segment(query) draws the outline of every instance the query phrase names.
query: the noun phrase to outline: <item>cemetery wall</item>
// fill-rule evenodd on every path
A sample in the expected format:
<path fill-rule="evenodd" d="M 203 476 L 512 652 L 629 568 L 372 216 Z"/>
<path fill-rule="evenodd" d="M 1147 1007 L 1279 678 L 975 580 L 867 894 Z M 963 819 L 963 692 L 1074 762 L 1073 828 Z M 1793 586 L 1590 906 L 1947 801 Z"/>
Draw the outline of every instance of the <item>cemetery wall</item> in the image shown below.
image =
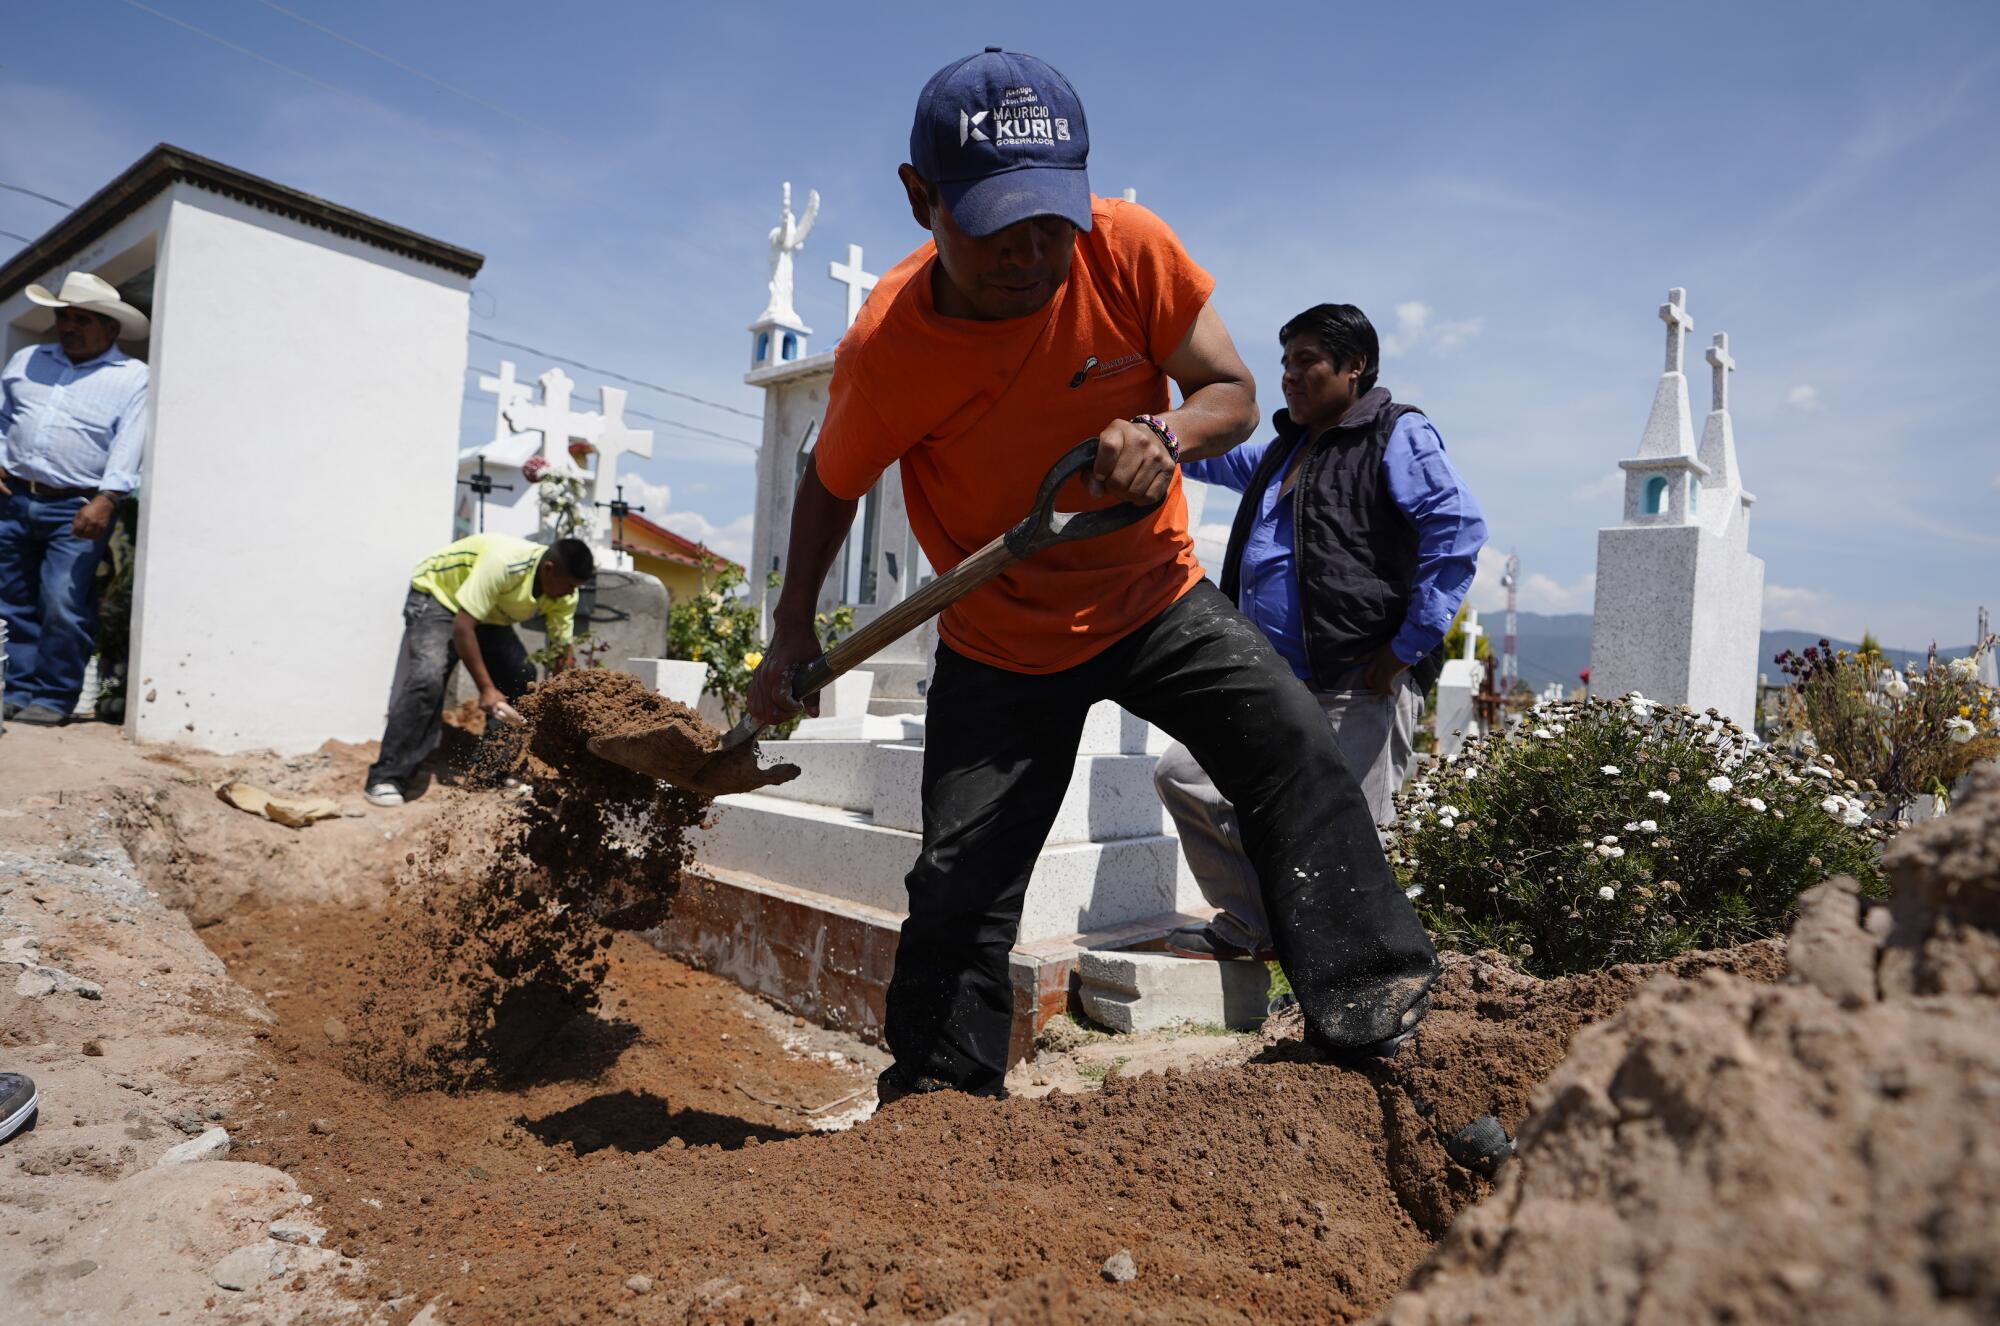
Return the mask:
<path fill-rule="evenodd" d="M 160 261 L 154 342 L 154 425 L 147 454 L 134 617 L 132 736 L 139 741 L 178 741 L 218 751 L 313 749 L 327 739 L 370 740 L 379 736 L 401 626 L 400 609 L 413 563 L 449 536 L 468 310 L 468 278 L 201 189 L 176 185 Z"/>

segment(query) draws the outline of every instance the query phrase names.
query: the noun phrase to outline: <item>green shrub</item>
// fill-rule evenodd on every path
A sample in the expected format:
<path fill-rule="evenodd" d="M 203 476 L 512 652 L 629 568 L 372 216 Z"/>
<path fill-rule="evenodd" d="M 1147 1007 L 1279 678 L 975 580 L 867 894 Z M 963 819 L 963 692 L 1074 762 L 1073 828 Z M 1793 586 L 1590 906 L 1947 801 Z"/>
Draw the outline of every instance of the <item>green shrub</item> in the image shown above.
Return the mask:
<path fill-rule="evenodd" d="M 1849 873 L 1872 895 L 1883 890 L 1876 795 L 1819 757 L 1802 757 L 1764 746 L 1714 714 L 1660 706 L 1635 695 L 1614 701 L 1563 702 L 1540 708 L 1502 735 L 1474 740 L 1400 795 L 1388 845 L 1392 865 L 1428 927 L 1445 947 L 1466 951 L 1498 948 L 1535 975 L 1552 976 L 1628 961 L 1657 961 L 1691 949 L 1721 947 L 1780 932 L 1800 892 L 1829 875 Z"/>

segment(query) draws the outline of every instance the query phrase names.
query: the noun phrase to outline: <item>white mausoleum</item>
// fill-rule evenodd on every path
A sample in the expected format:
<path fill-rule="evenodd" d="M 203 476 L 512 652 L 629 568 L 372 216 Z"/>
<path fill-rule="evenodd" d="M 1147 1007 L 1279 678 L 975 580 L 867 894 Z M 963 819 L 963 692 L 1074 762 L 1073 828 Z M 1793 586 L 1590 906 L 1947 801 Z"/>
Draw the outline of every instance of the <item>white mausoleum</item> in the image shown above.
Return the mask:
<path fill-rule="evenodd" d="M 1637 456 L 1618 462 L 1626 474 L 1621 524 L 1600 530 L 1592 635 L 1590 688 L 1606 698 L 1637 691 L 1656 701 L 1715 709 L 1750 730 L 1754 725 L 1764 566 L 1747 547 L 1753 496 L 1743 489 L 1728 402 L 1728 375 L 1735 367 L 1724 332 L 1716 334 L 1706 356 L 1712 371 L 1712 405 L 1696 448 L 1683 363 L 1684 336 L 1694 325 L 1685 310 L 1685 291 L 1676 287 L 1658 312 L 1666 327 L 1666 360 Z"/>
<path fill-rule="evenodd" d="M 483 257 L 169 145 L 158 146 L 0 269 L 0 351 L 52 338 L 53 316 L 24 297 L 28 283 L 58 286 L 68 270 L 94 271 L 152 317 L 149 342 L 124 348 L 151 364 L 150 431 L 143 462 L 125 728 L 133 739 L 221 750 L 309 751 L 328 739 L 371 740 L 380 737 L 411 566 L 450 537 L 449 499 L 454 477 L 470 286 Z"/>

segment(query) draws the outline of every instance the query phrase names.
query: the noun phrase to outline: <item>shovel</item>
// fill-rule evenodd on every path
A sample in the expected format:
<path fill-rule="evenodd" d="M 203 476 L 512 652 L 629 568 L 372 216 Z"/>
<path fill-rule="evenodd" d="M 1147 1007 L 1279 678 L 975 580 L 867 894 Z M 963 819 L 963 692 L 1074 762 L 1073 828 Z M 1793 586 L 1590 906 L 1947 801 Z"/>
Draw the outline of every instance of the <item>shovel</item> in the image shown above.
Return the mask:
<path fill-rule="evenodd" d="M 787 682 L 793 700 L 803 700 L 1014 564 L 1047 547 L 1096 537 L 1125 527 L 1150 514 L 1158 506 L 1129 503 L 1089 512 L 1056 512 L 1054 504 L 1058 491 L 1071 479 L 1091 468 L 1099 445 L 1094 437 L 1070 450 L 1053 465 L 1041 482 L 1033 508 L 1019 523 L 841 641 L 818 658 L 794 668 Z M 705 745 L 696 729 L 679 723 L 589 739 L 588 749 L 599 757 L 706 797 L 744 791 L 788 781 L 799 774 L 797 765 L 757 766 L 755 740 L 764 727 L 748 714 L 712 748 Z"/>

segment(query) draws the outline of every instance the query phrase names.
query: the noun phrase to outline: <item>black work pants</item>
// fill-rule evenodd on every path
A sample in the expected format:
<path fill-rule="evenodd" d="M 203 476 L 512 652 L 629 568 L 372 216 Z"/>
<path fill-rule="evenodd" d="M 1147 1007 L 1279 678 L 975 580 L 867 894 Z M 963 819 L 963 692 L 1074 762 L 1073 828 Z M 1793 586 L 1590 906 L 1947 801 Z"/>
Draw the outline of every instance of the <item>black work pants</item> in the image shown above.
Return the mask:
<path fill-rule="evenodd" d="M 1030 874 L 1071 779 L 1086 712 L 1095 701 L 1111 699 L 1186 745 L 1239 814 L 1244 845 L 1257 871 L 1277 951 L 1315 1039 L 1332 1048 L 1357 1048 L 1394 1035 L 1437 976 L 1435 950 L 1387 865 L 1367 803 L 1343 761 L 1319 705 L 1255 627 L 1205 580 L 1143 627 L 1080 666 L 1049 675 L 1024 675 L 980 664 L 941 646 L 928 698 L 921 853 L 906 880 L 909 903 L 887 1001 L 885 1037 L 895 1059 L 884 1085 L 906 1091 L 949 1087 L 982 1094 L 1001 1094 L 1013 1007 L 1009 966 Z"/>
<path fill-rule="evenodd" d="M 459 659 L 451 636 L 456 615 L 427 592 L 410 589 L 403 612 L 405 624 L 394 674 L 385 729 L 378 758 L 367 773 L 367 786 L 388 782 L 403 790 L 414 772 L 440 742 L 442 707 L 451 672 Z M 480 653 L 494 684 L 512 701 L 519 699 L 536 679 L 536 671 L 513 627 L 480 624 L 474 629 Z M 490 736 L 500 725 L 495 721 L 486 727 Z"/>

